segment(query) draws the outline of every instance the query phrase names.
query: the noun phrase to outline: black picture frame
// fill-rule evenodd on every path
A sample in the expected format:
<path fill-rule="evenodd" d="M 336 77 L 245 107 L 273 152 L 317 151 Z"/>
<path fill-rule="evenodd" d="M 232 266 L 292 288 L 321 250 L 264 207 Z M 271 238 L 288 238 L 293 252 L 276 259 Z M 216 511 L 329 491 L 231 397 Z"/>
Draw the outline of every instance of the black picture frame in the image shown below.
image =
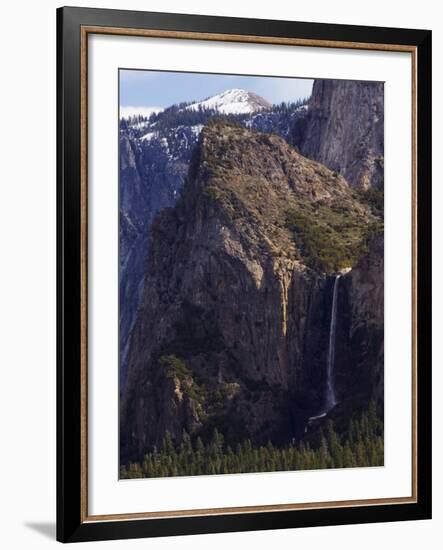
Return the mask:
<path fill-rule="evenodd" d="M 255 530 L 426 519 L 431 517 L 431 212 L 431 30 L 420 30 L 220 17 L 67 7 L 57 9 L 57 540 L 68 542 Z M 416 383 L 416 476 L 417 492 L 415 502 L 240 513 L 230 513 L 142 519 L 88 520 L 82 512 L 82 462 L 86 453 L 82 436 L 82 386 L 86 383 L 81 369 L 82 353 L 82 320 L 81 313 L 82 257 L 81 250 L 82 216 L 81 163 L 82 148 L 81 89 L 81 27 L 100 27 L 246 36 L 325 41 L 325 45 L 337 42 L 409 46 L 416 52 L 416 237 L 416 354 L 417 360 Z"/>

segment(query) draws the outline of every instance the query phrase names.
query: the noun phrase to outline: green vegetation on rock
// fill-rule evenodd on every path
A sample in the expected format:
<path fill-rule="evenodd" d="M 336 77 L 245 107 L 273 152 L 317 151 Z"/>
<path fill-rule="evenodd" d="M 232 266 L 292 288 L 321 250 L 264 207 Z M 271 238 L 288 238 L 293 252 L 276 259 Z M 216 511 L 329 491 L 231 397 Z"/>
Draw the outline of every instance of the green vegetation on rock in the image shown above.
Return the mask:
<path fill-rule="evenodd" d="M 357 199 L 364 203 L 369 205 L 374 215 L 378 216 L 382 218 L 384 214 L 384 193 L 383 189 L 378 189 L 375 187 L 370 187 L 367 189 L 363 189 L 355 191 Z"/>
<path fill-rule="evenodd" d="M 159 358 L 158 364 L 166 368 L 166 377 L 178 380 L 180 383 L 181 390 L 188 395 L 188 397 L 192 399 L 201 407 L 205 399 L 205 389 L 196 383 L 190 370 L 183 359 L 179 358 L 175 355 L 171 354 L 172 355 L 164 355 Z"/>
<path fill-rule="evenodd" d="M 181 381 L 187 378 L 191 378 L 191 372 L 186 366 L 185 362 L 174 355 L 164 355 L 159 358 L 159 364 L 166 366 L 167 369 L 166 373 L 168 377 L 176 377 Z"/>
<path fill-rule="evenodd" d="M 369 223 L 351 214 L 348 208 L 337 206 L 320 206 L 316 208 L 309 207 L 288 210 L 286 216 L 286 225 L 293 235 L 294 240 L 305 264 L 313 270 L 325 272 L 335 272 L 347 267 L 353 267 L 360 257 L 367 252 L 368 241 L 382 228 L 381 222 L 372 221 Z"/>

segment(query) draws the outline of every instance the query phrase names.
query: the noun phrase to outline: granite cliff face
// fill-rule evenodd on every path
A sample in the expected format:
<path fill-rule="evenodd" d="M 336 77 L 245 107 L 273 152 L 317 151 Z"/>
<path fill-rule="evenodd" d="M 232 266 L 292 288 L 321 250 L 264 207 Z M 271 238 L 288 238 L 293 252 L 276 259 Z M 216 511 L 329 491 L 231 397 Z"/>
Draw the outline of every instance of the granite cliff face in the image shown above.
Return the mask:
<path fill-rule="evenodd" d="M 384 105 L 383 82 L 364 82 L 340 80 L 315 80 L 306 115 L 302 123 L 295 129 L 294 142 L 303 154 L 322 163 L 344 176 L 352 186 L 365 189 L 372 187 L 383 188 L 384 150 Z"/>
<path fill-rule="evenodd" d="M 122 400 L 120 432 L 122 462 L 138 458 L 161 442 L 167 430 L 177 442 L 183 431 L 204 437 L 216 426 L 232 444 L 249 437 L 255 445 L 271 441 L 278 445 L 302 437 L 309 417 L 317 414 L 323 405 L 333 280 L 336 270 L 355 267 L 343 277 L 338 300 L 341 321 L 337 329 L 337 394 L 342 404 L 351 398 L 366 402 L 381 391 L 379 371 L 382 366 L 382 276 L 382 244 L 365 249 L 369 229 L 378 222 L 368 206 L 360 203 L 346 180 L 321 164 L 302 156 L 281 138 L 218 121 L 203 128 L 182 193 L 175 206 L 161 210 L 151 226 L 147 266 L 140 305 L 134 325 L 128 357 L 128 375 Z M 372 361 L 375 354 L 378 367 L 374 370 Z"/>

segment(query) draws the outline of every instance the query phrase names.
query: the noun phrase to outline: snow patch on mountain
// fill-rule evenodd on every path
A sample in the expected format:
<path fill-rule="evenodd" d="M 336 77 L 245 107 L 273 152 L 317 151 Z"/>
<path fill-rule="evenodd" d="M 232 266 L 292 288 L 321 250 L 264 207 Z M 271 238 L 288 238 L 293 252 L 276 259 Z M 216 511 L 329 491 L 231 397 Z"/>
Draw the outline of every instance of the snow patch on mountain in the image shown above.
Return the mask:
<path fill-rule="evenodd" d="M 149 132 L 145 134 L 139 138 L 143 141 L 151 141 L 154 137 L 158 137 L 158 133 L 156 132 Z"/>
<path fill-rule="evenodd" d="M 203 124 L 197 124 L 199 125 L 190 126 L 190 129 L 193 134 L 198 137 L 201 132 L 203 128 Z"/>
<path fill-rule="evenodd" d="M 128 119 L 132 117 L 142 116 L 144 117 L 148 117 L 152 114 L 156 114 L 164 110 L 164 108 L 154 106 L 150 107 L 136 106 L 120 106 L 120 119 Z"/>
<path fill-rule="evenodd" d="M 261 97 L 254 93 L 245 90 L 237 89 L 230 89 L 202 101 L 193 103 L 184 108 L 188 110 L 198 111 L 200 109 L 212 109 L 224 114 L 247 114 L 262 110 L 271 108 L 271 104 Z"/>

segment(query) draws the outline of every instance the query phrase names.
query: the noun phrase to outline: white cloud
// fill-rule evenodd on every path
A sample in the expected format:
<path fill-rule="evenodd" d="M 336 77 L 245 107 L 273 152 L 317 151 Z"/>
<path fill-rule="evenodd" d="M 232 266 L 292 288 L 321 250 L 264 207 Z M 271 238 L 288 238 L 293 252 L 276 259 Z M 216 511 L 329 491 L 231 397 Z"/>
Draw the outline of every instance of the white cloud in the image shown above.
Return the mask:
<path fill-rule="evenodd" d="M 120 118 L 127 118 L 136 115 L 140 115 L 148 117 L 154 113 L 158 113 L 164 109 L 161 107 L 157 107 L 135 106 L 120 106 Z"/>

